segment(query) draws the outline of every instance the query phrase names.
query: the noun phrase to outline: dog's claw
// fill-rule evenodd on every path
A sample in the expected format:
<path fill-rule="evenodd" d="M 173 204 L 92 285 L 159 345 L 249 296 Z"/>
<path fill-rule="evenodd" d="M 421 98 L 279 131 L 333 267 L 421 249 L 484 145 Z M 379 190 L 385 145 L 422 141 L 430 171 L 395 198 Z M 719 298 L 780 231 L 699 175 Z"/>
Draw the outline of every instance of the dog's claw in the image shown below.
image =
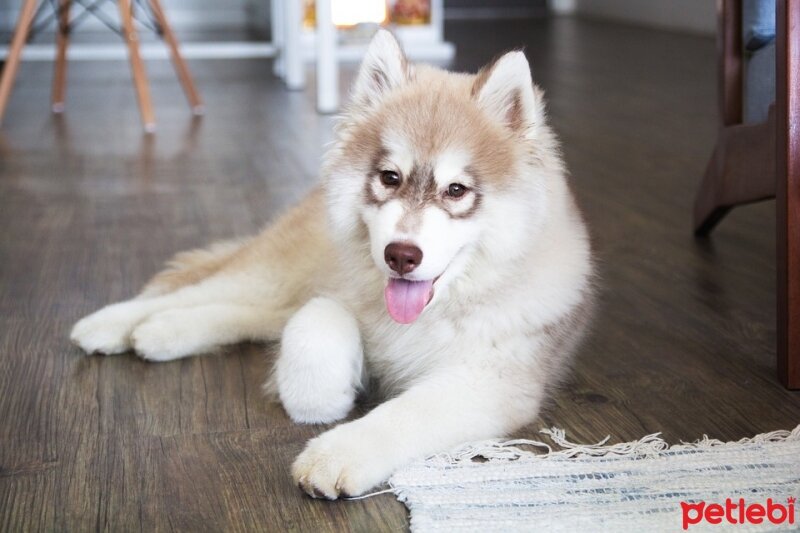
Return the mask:
<path fill-rule="evenodd" d="M 299 489 L 309 496 L 315 499 L 323 499 L 332 501 L 337 499 L 337 496 L 331 496 L 327 494 L 320 489 L 316 486 L 311 483 L 305 478 L 299 480 L 297 485 Z"/>
<path fill-rule="evenodd" d="M 332 498 L 327 495 L 315 486 L 312 486 L 311 489 L 312 494 L 314 498 L 332 500 L 336 498 Z"/>

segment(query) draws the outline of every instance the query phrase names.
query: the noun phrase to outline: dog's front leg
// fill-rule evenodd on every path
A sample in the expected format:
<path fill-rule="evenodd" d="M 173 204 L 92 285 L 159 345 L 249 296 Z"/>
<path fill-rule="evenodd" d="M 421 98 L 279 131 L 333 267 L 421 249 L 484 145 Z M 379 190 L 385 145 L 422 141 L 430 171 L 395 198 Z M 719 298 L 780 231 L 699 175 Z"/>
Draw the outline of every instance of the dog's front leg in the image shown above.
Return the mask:
<path fill-rule="evenodd" d="M 463 442 L 502 436 L 533 420 L 538 412 L 542 390 L 535 384 L 521 385 L 519 377 L 488 366 L 480 368 L 458 368 L 432 376 L 414 386 L 399 396 L 384 403 L 360 419 L 337 427 L 312 440 L 293 464 L 293 476 L 299 487 L 311 496 L 335 499 L 340 496 L 361 494 L 386 479 L 399 467 L 414 459 L 447 450 Z"/>
<path fill-rule="evenodd" d="M 362 384 L 363 352 L 358 323 L 351 313 L 334 300 L 326 297 L 316 297 L 305 304 L 288 322 L 283 332 L 280 352 L 269 388 L 276 389 L 282 404 L 289 415 L 294 421 L 302 423 L 328 423 L 345 417 L 352 407 Z"/>

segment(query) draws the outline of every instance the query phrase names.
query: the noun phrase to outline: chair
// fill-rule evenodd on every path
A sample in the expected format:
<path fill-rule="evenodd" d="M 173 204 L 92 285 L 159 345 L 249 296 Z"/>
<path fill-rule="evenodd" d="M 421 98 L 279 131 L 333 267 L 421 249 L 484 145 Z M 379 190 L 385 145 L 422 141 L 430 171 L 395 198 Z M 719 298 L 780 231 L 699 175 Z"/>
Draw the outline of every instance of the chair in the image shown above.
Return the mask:
<path fill-rule="evenodd" d="M 147 5 L 141 0 L 116 0 L 120 16 L 121 27 L 117 28 L 103 16 L 97 8 L 101 0 L 88 3 L 84 0 L 52 0 L 57 21 L 56 52 L 52 98 L 52 111 L 58 113 L 64 111 L 66 72 L 66 57 L 70 31 L 88 14 L 93 14 L 122 36 L 127 46 L 142 122 L 146 132 L 154 131 L 156 124 L 148 83 L 140 53 L 134 17 L 134 5 L 138 4 L 142 10 L 147 9 L 151 20 L 148 24 L 164 39 L 171 52 L 173 63 L 193 112 L 201 115 L 203 111 L 203 103 L 195 87 L 187 65 L 180 53 L 177 40 L 167 20 L 159 0 L 147 0 Z M 7 60 L 0 77 L 0 120 L 1 124 L 10 97 L 24 46 L 30 36 L 37 17 L 48 0 L 24 0 L 11 44 Z M 84 11 L 70 21 L 70 9 L 73 3 L 83 6 Z"/>
<path fill-rule="evenodd" d="M 800 389 L 800 1 L 790 0 L 733 0 L 718 0 L 718 38 L 720 128 L 717 142 L 695 200 L 694 217 L 695 235 L 706 237 L 726 214 L 735 206 L 775 197 L 777 228 L 777 367 L 780 380 L 789 389 Z"/>

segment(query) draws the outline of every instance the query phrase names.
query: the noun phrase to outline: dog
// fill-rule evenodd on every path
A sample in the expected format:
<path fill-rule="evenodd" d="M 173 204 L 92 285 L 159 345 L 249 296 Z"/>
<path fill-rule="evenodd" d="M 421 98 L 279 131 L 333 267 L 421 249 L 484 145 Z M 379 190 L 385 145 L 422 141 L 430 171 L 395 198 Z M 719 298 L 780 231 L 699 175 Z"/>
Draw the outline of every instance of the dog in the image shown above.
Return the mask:
<path fill-rule="evenodd" d="M 330 423 L 346 417 L 369 382 L 376 382 L 386 400 L 360 418 L 339 425 L 310 441 L 292 465 L 293 480 L 312 497 L 332 499 L 363 494 L 408 462 L 472 440 L 504 436 L 535 420 L 548 392 L 559 382 L 590 320 L 595 283 L 589 234 L 569 188 L 557 138 L 547 123 L 542 92 L 533 84 L 529 65 L 522 51 L 509 51 L 474 75 L 448 72 L 430 66 L 410 64 L 390 31 L 379 30 L 370 44 L 354 84 L 350 102 L 337 123 L 334 142 L 324 158 L 321 185 L 258 236 L 179 254 L 131 300 L 107 306 L 77 322 L 70 339 L 87 353 L 115 354 L 132 350 L 149 361 L 173 360 L 242 341 L 280 339 L 280 350 L 266 388 L 275 392 L 290 418 L 299 423 Z"/>

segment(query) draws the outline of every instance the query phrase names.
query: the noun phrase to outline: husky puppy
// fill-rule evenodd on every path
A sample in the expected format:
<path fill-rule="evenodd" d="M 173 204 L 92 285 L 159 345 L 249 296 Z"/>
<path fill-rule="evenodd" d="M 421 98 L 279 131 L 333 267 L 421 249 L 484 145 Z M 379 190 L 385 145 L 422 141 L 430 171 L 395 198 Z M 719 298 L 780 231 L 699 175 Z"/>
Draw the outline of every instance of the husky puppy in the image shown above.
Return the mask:
<path fill-rule="evenodd" d="M 351 100 L 336 129 L 336 139 L 324 161 L 321 185 L 297 206 L 256 237 L 180 254 L 133 299 L 103 308 L 76 323 L 70 337 L 84 351 L 114 354 L 132 350 L 151 362 L 173 360 L 245 340 L 281 339 L 280 353 L 269 381 L 291 419 L 300 423 L 328 423 L 345 418 L 368 379 L 377 382 L 388 399 L 361 418 L 340 425 L 311 440 L 292 466 L 294 480 L 311 496 L 331 499 L 364 493 L 407 462 L 471 440 L 503 436 L 535 420 L 547 390 L 559 380 L 589 318 L 592 296 L 592 257 L 587 231 L 568 187 L 557 140 L 547 124 L 541 93 L 532 83 L 529 65 L 522 51 L 509 52 L 473 76 L 408 63 L 392 34 L 380 30 L 372 41 L 355 83 Z"/>

